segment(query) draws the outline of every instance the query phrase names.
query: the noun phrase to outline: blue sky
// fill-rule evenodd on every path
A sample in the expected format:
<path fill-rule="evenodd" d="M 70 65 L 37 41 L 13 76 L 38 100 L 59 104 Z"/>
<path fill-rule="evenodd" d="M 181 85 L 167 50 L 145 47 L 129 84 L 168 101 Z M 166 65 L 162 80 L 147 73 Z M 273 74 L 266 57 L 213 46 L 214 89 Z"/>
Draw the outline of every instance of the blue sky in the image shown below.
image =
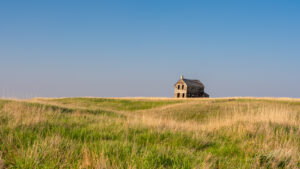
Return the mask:
<path fill-rule="evenodd" d="M 182 73 L 186 78 L 199 79 L 204 83 L 207 91 L 212 97 L 245 96 L 300 97 L 300 21 L 300 1 L 293 0 L 281 1 L 277 0 L 225 1 L 221 0 L 201 1 L 156 0 L 148 1 L 63 1 L 0 1 L 0 91 L 1 97 L 18 97 L 22 98 L 39 97 L 63 97 L 86 96 L 109 97 L 140 96 L 158 96 L 169 97 L 173 95 L 173 86 Z"/>

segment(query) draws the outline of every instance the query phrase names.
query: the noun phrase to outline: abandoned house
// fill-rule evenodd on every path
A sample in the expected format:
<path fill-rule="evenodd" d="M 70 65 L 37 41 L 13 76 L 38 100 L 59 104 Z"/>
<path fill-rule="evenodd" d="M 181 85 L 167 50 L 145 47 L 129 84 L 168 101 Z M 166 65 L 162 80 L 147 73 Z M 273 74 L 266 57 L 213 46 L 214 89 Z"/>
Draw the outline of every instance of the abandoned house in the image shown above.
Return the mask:
<path fill-rule="evenodd" d="M 204 92 L 204 88 L 205 88 L 203 84 L 198 80 L 195 80 L 185 79 L 182 75 L 180 79 L 175 85 L 175 89 L 174 96 L 176 98 L 184 98 L 201 97 L 209 97 L 209 95 L 208 94 Z"/>

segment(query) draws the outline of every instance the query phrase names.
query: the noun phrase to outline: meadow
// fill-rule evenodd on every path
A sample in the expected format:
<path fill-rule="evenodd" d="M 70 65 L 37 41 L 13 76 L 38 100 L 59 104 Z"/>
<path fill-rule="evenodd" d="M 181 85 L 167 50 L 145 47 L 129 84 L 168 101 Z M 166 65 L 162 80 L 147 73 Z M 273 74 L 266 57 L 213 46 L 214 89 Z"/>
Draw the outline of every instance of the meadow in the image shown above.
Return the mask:
<path fill-rule="evenodd" d="M 277 98 L 223 98 L 201 99 L 139 98 L 37 98 L 29 100 L 0 99 L 0 168 L 115 168 L 240 168 L 300 168 L 300 99 Z"/>

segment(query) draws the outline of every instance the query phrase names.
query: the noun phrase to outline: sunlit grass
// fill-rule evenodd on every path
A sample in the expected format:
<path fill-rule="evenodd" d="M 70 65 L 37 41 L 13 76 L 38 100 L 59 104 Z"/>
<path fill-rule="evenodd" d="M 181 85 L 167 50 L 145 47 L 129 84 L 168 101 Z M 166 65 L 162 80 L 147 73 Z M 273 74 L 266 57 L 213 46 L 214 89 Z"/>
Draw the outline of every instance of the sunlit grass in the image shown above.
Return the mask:
<path fill-rule="evenodd" d="M 23 101 L 9 100 L 0 100 L 0 167 L 11 168 L 300 168 L 300 100 L 295 99 L 251 98 L 188 99 L 128 98 L 59 98 L 57 99 L 36 99 Z"/>
<path fill-rule="evenodd" d="M 105 98 L 60 98 L 58 99 L 36 99 L 39 101 L 45 101 L 48 103 L 58 104 L 60 105 L 76 107 L 91 108 L 101 108 L 113 110 L 124 110 L 128 111 L 141 110 L 149 109 L 166 105 L 171 104 L 182 102 L 182 100 L 178 100 L 164 99 L 160 100 L 154 99 L 127 99 Z"/>

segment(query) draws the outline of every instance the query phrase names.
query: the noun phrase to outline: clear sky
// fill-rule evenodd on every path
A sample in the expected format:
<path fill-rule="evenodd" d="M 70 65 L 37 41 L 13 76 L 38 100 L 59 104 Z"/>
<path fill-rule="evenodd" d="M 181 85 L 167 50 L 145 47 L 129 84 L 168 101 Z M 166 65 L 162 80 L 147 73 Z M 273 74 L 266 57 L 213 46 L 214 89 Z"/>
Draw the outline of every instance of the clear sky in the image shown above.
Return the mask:
<path fill-rule="evenodd" d="M 237 96 L 264 96 L 287 97 L 300 97 L 300 0 L 252 0 L 246 1 L 214 0 L 198 1 L 181 0 L 117 1 L 113 0 L 101 1 L 69 1 L 53 0 L 49 1 L 13 0 L 0 2 L 0 93 L 2 97 L 63 97 L 86 96 L 109 97 L 140 96 L 159 96 L 169 97 L 173 96 L 173 86 L 182 73 L 186 78 L 199 79 L 205 84 L 207 93 L 214 97 Z"/>

